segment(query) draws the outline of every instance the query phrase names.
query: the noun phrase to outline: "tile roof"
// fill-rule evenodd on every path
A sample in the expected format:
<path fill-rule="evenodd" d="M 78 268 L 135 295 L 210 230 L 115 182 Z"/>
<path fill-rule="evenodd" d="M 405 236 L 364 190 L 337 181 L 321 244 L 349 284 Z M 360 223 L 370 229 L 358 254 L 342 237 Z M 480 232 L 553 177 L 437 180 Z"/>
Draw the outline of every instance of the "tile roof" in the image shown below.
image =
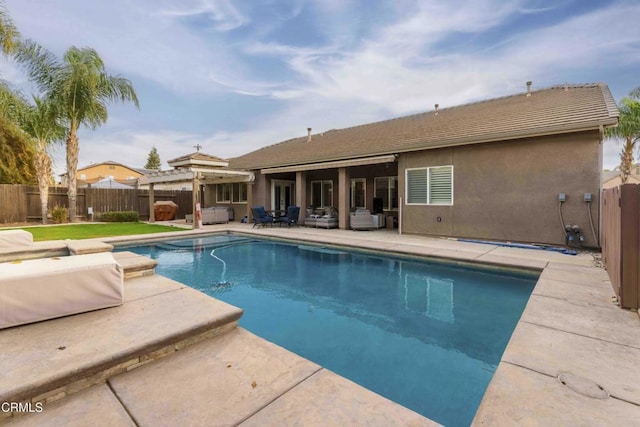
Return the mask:
<path fill-rule="evenodd" d="M 606 83 L 575 85 L 560 85 L 531 92 L 530 97 L 524 93 L 442 109 L 399 118 L 315 134 L 309 143 L 306 136 L 292 139 L 268 146 L 229 160 L 229 168 L 255 169 L 330 161 L 443 147 L 496 141 L 559 133 L 596 129 L 601 125 L 608 126 L 617 124 L 618 110 Z"/>

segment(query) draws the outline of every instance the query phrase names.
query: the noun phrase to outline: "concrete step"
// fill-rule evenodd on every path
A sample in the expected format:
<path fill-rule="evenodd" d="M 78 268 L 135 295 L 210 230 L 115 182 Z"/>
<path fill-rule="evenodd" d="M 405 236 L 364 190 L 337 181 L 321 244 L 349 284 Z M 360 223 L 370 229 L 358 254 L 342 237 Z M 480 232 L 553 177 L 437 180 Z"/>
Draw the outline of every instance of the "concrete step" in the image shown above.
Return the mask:
<path fill-rule="evenodd" d="M 3 373 L 0 377 L 0 402 L 41 402 L 45 405 L 104 381 L 114 375 L 127 372 L 193 344 L 235 328 L 243 310 L 207 296 L 184 285 L 161 276 L 154 275 L 134 278 L 125 281 L 125 303 L 120 306 L 12 328 L 0 331 L 0 348 L 8 350 L 0 353 L 0 364 Z M 12 413 L 0 412 L 0 419 L 12 416 Z"/>
<path fill-rule="evenodd" d="M 15 419 L 11 426 L 70 425 L 92 425 L 97 419 L 108 420 L 108 425 L 128 426 L 137 425 L 240 425 L 254 426 L 309 425 L 336 426 L 359 425 L 396 426 L 436 426 L 435 422 L 407 409 L 274 344 L 266 341 L 241 328 L 235 328 L 216 337 L 202 341 L 186 349 L 138 369 L 112 377 L 107 382 L 45 407 L 41 413 Z"/>
<path fill-rule="evenodd" d="M 142 255 L 136 254 L 129 251 L 117 252 L 113 253 L 113 256 L 118 263 L 123 267 L 125 280 L 135 277 L 137 277 L 155 274 L 155 268 L 158 264 L 157 261 Z"/>
<path fill-rule="evenodd" d="M 87 240 L 71 240 L 67 241 L 67 247 L 70 255 L 78 255 L 95 253 L 108 252 L 112 251 L 113 245 L 99 241 L 89 239 Z"/>

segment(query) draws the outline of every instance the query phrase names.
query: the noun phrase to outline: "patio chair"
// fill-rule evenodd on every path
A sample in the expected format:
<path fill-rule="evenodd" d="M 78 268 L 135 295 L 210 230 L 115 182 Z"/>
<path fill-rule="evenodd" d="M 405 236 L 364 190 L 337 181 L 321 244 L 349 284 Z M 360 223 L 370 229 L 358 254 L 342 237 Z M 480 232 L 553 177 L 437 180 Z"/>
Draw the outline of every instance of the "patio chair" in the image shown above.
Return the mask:
<path fill-rule="evenodd" d="M 289 227 L 293 224 L 298 225 L 298 220 L 300 212 L 300 207 L 293 205 L 287 208 L 286 216 L 275 218 L 275 222 L 281 226 L 283 224 L 287 224 Z"/>
<path fill-rule="evenodd" d="M 253 219 L 253 228 L 262 225 L 263 227 L 268 224 L 272 225 L 274 222 L 274 217 L 266 213 L 264 206 L 259 206 L 251 208 Z"/>

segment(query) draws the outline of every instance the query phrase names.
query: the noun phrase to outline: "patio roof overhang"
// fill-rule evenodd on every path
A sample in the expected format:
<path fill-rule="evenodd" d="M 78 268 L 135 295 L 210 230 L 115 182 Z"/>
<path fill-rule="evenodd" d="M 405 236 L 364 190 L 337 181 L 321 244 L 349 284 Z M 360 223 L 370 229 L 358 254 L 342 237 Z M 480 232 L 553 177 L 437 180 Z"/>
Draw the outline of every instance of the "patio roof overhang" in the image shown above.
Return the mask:
<path fill-rule="evenodd" d="M 196 178 L 204 184 L 212 184 L 232 182 L 252 182 L 256 178 L 252 172 L 236 170 L 220 169 L 213 170 L 209 168 L 190 168 L 188 169 L 177 169 L 165 171 L 161 171 L 146 175 L 146 183 L 153 184 L 179 182 L 191 182 Z"/>
<path fill-rule="evenodd" d="M 279 167 L 260 169 L 261 174 L 267 174 L 291 172 L 339 168 L 344 167 L 359 166 L 375 164 L 396 162 L 397 158 L 395 154 L 386 155 L 352 159 L 314 163 Z"/>

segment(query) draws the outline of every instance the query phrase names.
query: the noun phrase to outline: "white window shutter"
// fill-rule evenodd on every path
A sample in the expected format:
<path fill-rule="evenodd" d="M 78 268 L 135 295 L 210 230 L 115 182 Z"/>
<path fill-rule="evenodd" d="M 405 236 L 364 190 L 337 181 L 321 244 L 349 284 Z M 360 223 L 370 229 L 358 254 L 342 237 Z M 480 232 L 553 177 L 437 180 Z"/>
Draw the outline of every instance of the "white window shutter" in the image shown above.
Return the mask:
<path fill-rule="evenodd" d="M 444 167 L 435 167 L 429 169 L 429 204 L 438 205 L 448 205 L 452 204 L 452 166 L 446 166 Z"/>
<path fill-rule="evenodd" d="M 407 203 L 412 204 L 427 204 L 427 169 L 415 169 L 413 170 L 407 170 Z"/>

